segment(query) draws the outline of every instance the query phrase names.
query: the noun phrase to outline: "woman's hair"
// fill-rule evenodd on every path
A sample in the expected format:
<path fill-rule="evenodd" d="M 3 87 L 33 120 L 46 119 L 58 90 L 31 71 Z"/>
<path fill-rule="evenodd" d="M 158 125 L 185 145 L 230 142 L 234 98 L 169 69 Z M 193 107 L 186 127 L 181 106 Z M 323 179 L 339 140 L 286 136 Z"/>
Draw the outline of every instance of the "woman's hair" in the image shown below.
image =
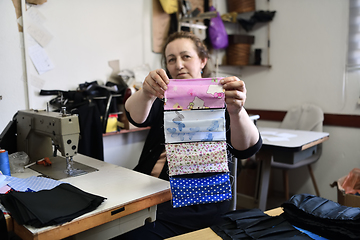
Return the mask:
<path fill-rule="evenodd" d="M 196 47 L 196 50 L 198 55 L 200 59 L 205 59 L 206 57 L 209 61 L 209 53 L 207 48 L 205 44 L 197 36 L 190 32 L 180 31 L 182 32 L 176 32 L 170 35 L 167 39 L 163 46 L 162 51 L 162 56 L 161 61 L 164 68 L 165 68 L 168 75 L 170 78 L 170 75 L 167 69 L 166 64 L 167 66 L 166 61 L 165 50 L 168 44 L 173 41 L 177 39 L 187 38 L 188 39 L 192 40 L 192 41 Z M 209 77 L 211 74 L 211 69 L 210 71 L 207 63 L 203 69 L 202 77 Z"/>

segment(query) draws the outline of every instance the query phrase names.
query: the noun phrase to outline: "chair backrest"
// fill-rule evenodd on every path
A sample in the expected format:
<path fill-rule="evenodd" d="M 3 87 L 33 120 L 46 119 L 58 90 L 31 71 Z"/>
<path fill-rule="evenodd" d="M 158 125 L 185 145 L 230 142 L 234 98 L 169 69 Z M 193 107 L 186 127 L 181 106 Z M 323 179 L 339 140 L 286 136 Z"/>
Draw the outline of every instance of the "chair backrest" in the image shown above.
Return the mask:
<path fill-rule="evenodd" d="M 279 128 L 289 129 L 300 130 L 315 131 L 322 132 L 323 128 L 324 113 L 321 108 L 315 105 L 306 103 L 296 107 L 290 109 L 286 114 Z"/>

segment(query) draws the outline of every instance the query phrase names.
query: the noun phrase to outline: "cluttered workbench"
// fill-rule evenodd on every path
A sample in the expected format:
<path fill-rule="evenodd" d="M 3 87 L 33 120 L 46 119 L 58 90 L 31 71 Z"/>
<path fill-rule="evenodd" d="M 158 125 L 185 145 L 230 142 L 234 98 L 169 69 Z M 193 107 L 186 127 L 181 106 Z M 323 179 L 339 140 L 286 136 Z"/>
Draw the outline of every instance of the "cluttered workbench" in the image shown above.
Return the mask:
<path fill-rule="evenodd" d="M 158 204 L 170 200 L 171 196 L 168 182 L 118 166 L 107 163 L 78 154 L 73 158 L 77 162 L 90 165 L 98 169 L 97 171 L 75 177 L 71 177 L 60 180 L 69 183 L 87 192 L 105 197 L 106 199 L 96 210 L 79 217 L 70 222 L 57 226 L 53 226 L 41 228 L 36 228 L 29 226 L 23 226 L 18 224 L 7 215 L 7 222 L 13 226 L 13 232 L 23 239 L 60 239 L 77 234 L 73 239 L 99 239 L 100 235 L 104 239 L 111 238 L 135 228 L 143 225 L 146 219 L 155 220 L 156 206 Z M 40 175 L 40 174 L 28 168 L 24 173 L 18 173 L 12 176 L 19 177 L 26 177 Z"/>
<path fill-rule="evenodd" d="M 77 153 L 77 144 L 79 137 L 79 128 L 76 115 L 44 111 L 28 110 L 18 112 L 15 122 L 17 127 L 17 150 L 26 152 L 30 158 L 30 162 L 19 171 L 7 176 L 8 186 L 14 181 L 20 181 L 30 179 L 42 180 L 46 179 L 75 187 L 88 194 L 101 197 L 102 201 L 95 209 L 82 214 L 71 220 L 59 224 L 36 227 L 30 224 L 20 224 L 15 220 L 15 216 L 7 208 L 4 210 L 8 231 L 12 231 L 22 239 L 61 239 L 70 237 L 70 239 L 109 239 L 143 225 L 147 221 L 155 221 L 157 205 L 171 199 L 169 182 L 125 168 L 105 162 Z M 11 138 L 1 133 L 2 145 L 8 146 Z M 59 206 L 55 206 L 54 212 L 62 212 L 63 208 Z M 62 155 L 54 156 L 57 151 Z M 42 192 L 38 188 L 35 193 Z"/>

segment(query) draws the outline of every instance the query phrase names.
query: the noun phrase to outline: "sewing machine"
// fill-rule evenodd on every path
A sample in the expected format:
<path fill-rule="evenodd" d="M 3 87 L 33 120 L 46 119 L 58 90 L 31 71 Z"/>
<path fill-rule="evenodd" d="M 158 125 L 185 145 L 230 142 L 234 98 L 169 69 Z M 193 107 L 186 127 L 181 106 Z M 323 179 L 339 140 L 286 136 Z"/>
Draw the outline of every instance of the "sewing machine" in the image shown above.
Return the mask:
<path fill-rule="evenodd" d="M 16 119 L 17 125 L 17 151 L 24 151 L 30 157 L 30 163 L 43 159 L 45 157 L 49 157 L 52 163 L 51 166 L 34 165 L 29 168 L 39 172 L 48 177 L 59 180 L 71 176 L 75 176 L 98 170 L 91 167 L 73 161 L 73 157 L 77 154 L 78 148 L 78 144 L 80 133 L 79 124 L 77 115 L 66 114 L 65 109 L 62 113 L 54 112 L 50 112 L 43 110 L 22 110 L 17 113 Z M 57 156 L 58 150 L 62 156 Z"/>

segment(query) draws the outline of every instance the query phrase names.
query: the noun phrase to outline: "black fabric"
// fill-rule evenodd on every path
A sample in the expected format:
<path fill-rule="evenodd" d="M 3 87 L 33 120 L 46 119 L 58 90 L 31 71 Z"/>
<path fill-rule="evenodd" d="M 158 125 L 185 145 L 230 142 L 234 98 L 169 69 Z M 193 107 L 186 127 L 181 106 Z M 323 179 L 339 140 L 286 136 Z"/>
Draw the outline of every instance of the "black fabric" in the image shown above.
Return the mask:
<path fill-rule="evenodd" d="M 158 205 L 157 214 L 157 220 L 162 222 L 169 223 L 186 228 L 189 232 L 192 231 L 208 227 L 215 224 L 219 223 L 222 214 L 226 213 L 230 207 L 230 201 L 226 201 L 215 203 L 193 205 L 179 208 L 173 208 L 171 202 L 169 201 Z"/>
<path fill-rule="evenodd" d="M 39 95 L 58 95 L 49 102 L 56 110 L 54 111 L 61 111 L 61 107 L 66 107 L 66 110 L 74 114 L 78 114 L 79 119 L 80 133 L 79 146 L 78 153 L 100 160 L 104 160 L 103 145 L 103 135 L 106 131 L 106 126 L 108 118 L 108 114 L 112 112 L 118 112 L 118 103 L 122 103 L 127 89 L 128 91 L 127 85 L 120 76 L 113 77 L 113 79 L 117 83 L 108 82 L 103 86 L 98 84 L 97 81 L 87 82 L 79 84 L 78 90 L 74 91 L 48 90 L 41 90 Z M 113 97 L 109 107 L 109 112 L 106 112 L 107 105 L 109 96 L 113 94 L 117 94 L 122 96 Z"/>
<path fill-rule="evenodd" d="M 6 220 L 4 215 L 2 211 L 0 209 L 0 239 L 4 239 L 5 240 L 9 238 L 7 228 Z"/>
<path fill-rule="evenodd" d="M 155 225 L 154 223 L 155 230 L 162 231 L 161 228 L 157 229 L 156 224 L 158 221 L 161 226 L 167 225 L 166 226 L 171 227 L 173 232 L 184 231 L 188 232 L 211 226 L 218 223 L 220 216 L 228 211 L 230 207 L 230 200 L 217 203 L 196 205 L 179 208 L 173 208 L 171 202 L 166 202 L 162 204 L 158 205 L 157 218 Z M 148 117 L 144 123 L 138 124 L 133 121 L 128 112 L 125 113 L 130 122 L 136 126 L 141 127 L 151 126 L 151 127 L 138 163 L 134 170 L 150 175 L 153 168 L 159 158 L 160 154 L 165 150 L 165 141 L 163 125 L 164 113 L 164 104 L 160 99 L 156 99 L 153 105 Z M 244 151 L 239 151 L 231 147 L 229 125 L 229 116 L 226 110 L 226 134 L 229 152 L 239 159 L 244 159 L 249 157 L 256 153 L 260 148 L 262 144 L 261 137 L 256 145 Z M 169 180 L 167 161 L 159 177 L 160 179 Z M 137 234 L 135 229 L 132 234 L 133 238 Z M 142 228 L 137 231 L 146 231 Z M 168 238 L 175 235 L 167 236 Z"/>
<path fill-rule="evenodd" d="M 80 137 L 78 145 L 78 153 L 100 160 L 104 161 L 103 138 L 102 125 L 99 111 L 97 106 L 92 103 L 89 103 L 82 105 L 77 108 L 78 112 L 79 125 L 80 129 Z"/>
<path fill-rule="evenodd" d="M 180 208 L 172 208 L 172 203 L 169 201 L 158 205 L 157 210 L 156 222 L 151 223 L 147 223 L 143 226 L 134 230 L 112 239 L 113 240 L 141 240 L 145 239 L 154 240 L 160 240 L 183 234 L 219 223 L 221 219 L 221 212 L 226 212 L 230 206 L 230 202 L 228 201 L 215 204 L 208 204 L 196 205 Z"/>
<path fill-rule="evenodd" d="M 253 209 L 249 210 L 245 209 L 246 210 L 240 210 L 232 211 L 222 216 L 222 222 L 216 225 L 211 226 L 211 229 L 223 239 L 262 239 L 266 240 L 285 239 L 300 239 L 298 240 L 307 239 L 312 239 L 305 234 L 301 232 L 295 228 L 281 216 L 271 217 L 264 213 L 258 209 Z"/>
<path fill-rule="evenodd" d="M 257 11 L 251 16 L 252 17 L 248 20 L 241 18 L 238 21 L 247 33 L 248 32 L 252 30 L 255 24 L 260 23 L 268 22 L 272 20 L 274 18 L 276 11 Z"/>
<path fill-rule="evenodd" d="M 182 228 L 181 226 L 176 226 L 170 223 L 168 223 L 160 221 L 156 221 L 154 222 L 146 222 L 145 225 L 129 232 L 111 239 L 112 240 L 145 240 L 143 239 L 150 240 L 161 240 L 169 238 L 173 236 L 184 234 L 190 231 L 186 228 Z"/>
<path fill-rule="evenodd" d="M 347 207 L 327 199 L 308 194 L 299 194 L 293 196 L 287 201 L 282 204 L 284 212 L 282 216 L 295 226 L 305 229 L 329 239 L 359 239 L 360 233 L 360 208 Z"/>
<path fill-rule="evenodd" d="M 5 208 L 9 210 L 13 218 L 20 224 L 30 225 L 36 227 L 41 227 L 65 223 L 88 212 L 92 211 L 98 207 L 106 198 L 98 196 L 83 191 L 69 184 L 61 184 L 50 190 L 43 190 L 36 192 L 20 192 L 12 191 L 4 195 L 0 196 L 0 199 Z"/>

